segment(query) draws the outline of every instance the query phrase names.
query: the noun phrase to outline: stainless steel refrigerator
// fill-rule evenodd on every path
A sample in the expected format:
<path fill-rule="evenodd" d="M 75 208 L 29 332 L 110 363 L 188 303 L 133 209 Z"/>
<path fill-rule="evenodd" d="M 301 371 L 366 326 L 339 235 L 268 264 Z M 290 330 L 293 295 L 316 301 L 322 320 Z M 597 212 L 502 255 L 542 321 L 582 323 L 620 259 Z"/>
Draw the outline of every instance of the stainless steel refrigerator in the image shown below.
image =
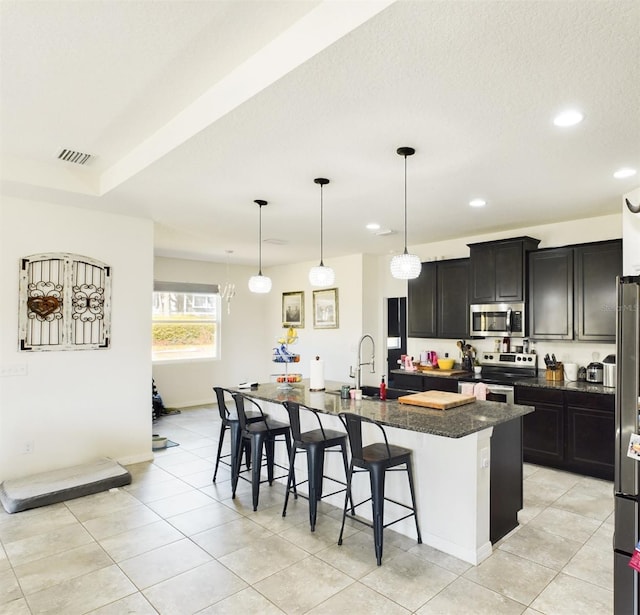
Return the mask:
<path fill-rule="evenodd" d="M 617 351 L 616 358 L 617 366 L 616 399 L 616 435 L 614 489 L 615 498 L 614 563 L 614 615 L 640 615 L 640 574 L 627 565 L 640 538 L 640 462 L 627 456 L 631 435 L 639 433 L 639 419 L 638 404 L 640 392 L 640 276 L 619 277 L 617 284 L 617 332 L 616 339 Z"/>

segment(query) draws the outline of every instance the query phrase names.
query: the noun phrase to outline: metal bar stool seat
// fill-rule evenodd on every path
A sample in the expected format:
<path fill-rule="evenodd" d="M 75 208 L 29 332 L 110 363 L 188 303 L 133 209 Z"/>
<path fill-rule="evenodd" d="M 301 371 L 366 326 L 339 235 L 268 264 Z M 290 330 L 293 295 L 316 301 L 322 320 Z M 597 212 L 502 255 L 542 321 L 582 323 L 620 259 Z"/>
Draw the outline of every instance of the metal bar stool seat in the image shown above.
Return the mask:
<path fill-rule="evenodd" d="M 321 500 L 323 496 L 331 496 L 346 490 L 346 483 L 324 475 L 324 452 L 341 452 L 345 471 L 345 481 L 348 472 L 347 449 L 347 436 L 345 432 L 327 429 L 323 426 L 318 411 L 296 402 L 285 401 L 283 404 L 289 415 L 293 443 L 289 461 L 289 473 L 286 493 L 282 516 L 285 517 L 290 493 L 293 492 L 294 498 L 298 497 L 297 486 L 308 482 L 308 496 L 301 495 L 309 500 L 309 516 L 311 532 L 315 531 L 317 516 L 317 502 Z M 298 450 L 304 450 L 307 456 L 308 479 L 296 484 L 295 473 L 295 459 Z M 319 428 L 304 432 L 301 431 L 301 410 L 314 416 L 317 421 Z M 344 486 L 328 494 L 323 494 L 323 478 Z"/>
<path fill-rule="evenodd" d="M 267 417 L 258 403 L 251 398 L 240 393 L 232 393 L 235 401 L 243 440 L 251 442 L 251 477 L 253 510 L 256 511 L 258 505 L 260 484 L 266 482 L 272 485 L 273 481 L 280 478 L 284 478 L 287 474 L 280 476 L 274 476 L 274 470 L 276 466 L 283 469 L 290 470 L 275 463 L 274 456 L 275 442 L 284 440 L 287 450 L 287 458 L 290 458 L 291 448 L 290 428 L 288 424 L 275 421 Z M 232 498 L 235 498 L 238 480 L 241 474 L 240 470 L 241 460 L 238 455 L 236 459 L 236 471 L 232 473 Z M 258 420 L 249 422 L 245 405 L 247 401 L 253 405 L 259 415 Z M 266 456 L 267 480 L 261 480 L 261 473 L 263 452 Z"/>
<path fill-rule="evenodd" d="M 225 393 L 233 396 L 233 391 L 220 387 L 213 387 L 216 397 L 221 423 L 216 461 L 212 482 L 216 481 L 217 473 L 220 461 L 231 468 L 232 477 L 237 465 L 236 460 L 236 456 L 242 456 L 241 435 L 241 430 L 239 421 L 235 407 L 231 410 L 226 406 Z M 230 453 L 223 455 L 222 452 L 224 437 L 227 430 L 231 433 Z M 246 468 L 250 469 L 251 450 L 250 445 L 250 441 L 246 440 L 244 448 Z M 262 420 L 262 414 L 249 410 L 246 414 L 248 423 Z"/>
<path fill-rule="evenodd" d="M 417 541 L 421 545 L 422 540 L 418 522 L 412 468 L 412 450 L 389 443 L 384 428 L 378 423 L 365 417 L 351 413 L 340 413 L 340 417 L 345 425 L 348 433 L 351 451 L 351 460 L 347 477 L 347 490 L 343 512 L 342 523 L 338 544 L 342 545 L 345 522 L 349 499 L 351 495 L 353 474 L 359 472 L 368 472 L 370 477 L 371 497 L 354 505 L 351 499 L 352 515 L 354 509 L 370 501 L 372 501 L 373 523 L 354 516 L 354 520 L 373 528 L 377 565 L 381 565 L 383 550 L 383 529 L 413 516 L 415 520 Z M 385 477 L 387 471 L 407 471 L 412 506 L 385 497 Z M 378 442 L 364 446 L 362 436 L 362 426 L 364 422 L 373 424 L 381 430 L 385 442 Z M 391 502 L 412 512 L 385 524 L 384 521 L 384 501 Z"/>

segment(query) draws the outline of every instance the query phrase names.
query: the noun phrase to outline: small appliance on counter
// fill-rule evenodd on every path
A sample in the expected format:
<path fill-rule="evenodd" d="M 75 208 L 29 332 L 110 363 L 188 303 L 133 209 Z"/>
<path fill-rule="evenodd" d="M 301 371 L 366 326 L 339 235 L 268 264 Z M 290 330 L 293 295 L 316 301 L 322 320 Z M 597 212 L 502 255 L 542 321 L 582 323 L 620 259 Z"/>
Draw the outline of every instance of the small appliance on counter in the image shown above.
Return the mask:
<path fill-rule="evenodd" d="M 603 383 L 603 364 L 599 362 L 592 362 L 587 365 L 586 371 L 586 381 L 592 383 Z"/>
<path fill-rule="evenodd" d="M 602 382 L 604 387 L 616 387 L 616 378 L 617 374 L 616 369 L 616 356 L 613 354 L 611 354 L 606 356 L 603 360 L 603 378 Z"/>

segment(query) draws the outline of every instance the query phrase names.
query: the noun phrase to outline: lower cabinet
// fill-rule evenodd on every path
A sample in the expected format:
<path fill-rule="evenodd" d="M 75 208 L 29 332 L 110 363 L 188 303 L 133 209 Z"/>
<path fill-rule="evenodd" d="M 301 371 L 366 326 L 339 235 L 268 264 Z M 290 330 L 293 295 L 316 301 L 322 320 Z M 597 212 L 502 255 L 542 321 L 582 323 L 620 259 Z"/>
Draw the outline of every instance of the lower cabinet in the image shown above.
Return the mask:
<path fill-rule="evenodd" d="M 530 387 L 516 387 L 515 403 L 534 406 L 536 410 L 523 418 L 523 447 L 524 461 L 557 468 L 613 481 L 614 467 L 615 419 L 614 405 L 616 396 L 606 394 L 542 389 Z"/>
<path fill-rule="evenodd" d="M 566 459 L 567 469 L 591 476 L 613 480 L 614 470 L 615 440 L 615 395 L 601 395 L 573 392 L 565 392 L 567 419 L 567 442 Z"/>
<path fill-rule="evenodd" d="M 404 374 L 399 374 L 394 371 L 394 387 L 422 392 L 422 391 L 435 390 L 453 392 L 457 392 L 457 387 L 458 381 L 454 378 L 439 376 L 428 376 Z"/>
<path fill-rule="evenodd" d="M 535 406 L 535 412 L 523 416 L 523 448 L 525 461 L 537 464 L 561 467 L 564 463 L 564 443 L 565 439 L 564 430 L 564 400 L 563 391 L 523 387 L 516 387 L 515 396 L 516 404 Z"/>

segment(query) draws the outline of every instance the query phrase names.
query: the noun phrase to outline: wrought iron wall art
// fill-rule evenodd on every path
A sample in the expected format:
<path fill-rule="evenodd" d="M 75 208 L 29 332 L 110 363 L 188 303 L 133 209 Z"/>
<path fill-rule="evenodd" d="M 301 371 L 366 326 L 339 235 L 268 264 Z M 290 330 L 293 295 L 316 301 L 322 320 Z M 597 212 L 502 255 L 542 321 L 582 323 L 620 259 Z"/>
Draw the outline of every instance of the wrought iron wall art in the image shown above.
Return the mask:
<path fill-rule="evenodd" d="M 61 253 L 50 253 L 29 256 L 20 260 L 20 322 L 19 339 L 20 349 L 25 351 L 44 350 L 70 350 L 108 348 L 110 341 L 110 308 L 111 268 L 102 262 L 84 256 Z"/>

